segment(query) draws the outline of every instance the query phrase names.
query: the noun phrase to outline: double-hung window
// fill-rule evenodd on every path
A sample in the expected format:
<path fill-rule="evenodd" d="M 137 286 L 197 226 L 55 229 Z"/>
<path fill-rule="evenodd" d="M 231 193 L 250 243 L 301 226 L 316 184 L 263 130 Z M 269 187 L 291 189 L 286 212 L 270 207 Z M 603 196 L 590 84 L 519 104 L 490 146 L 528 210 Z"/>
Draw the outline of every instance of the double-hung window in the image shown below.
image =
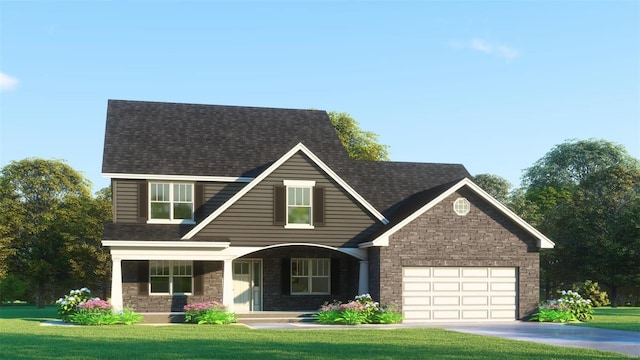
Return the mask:
<path fill-rule="evenodd" d="M 193 267 L 191 261 L 152 260 L 149 262 L 150 288 L 150 294 L 188 294 L 192 293 L 193 285 Z"/>
<path fill-rule="evenodd" d="M 313 216 L 312 212 L 313 192 L 313 188 L 315 185 L 315 181 L 299 181 L 285 180 L 284 184 L 286 187 L 286 228 L 313 228 Z"/>
<path fill-rule="evenodd" d="M 194 186 L 190 183 L 153 182 L 149 184 L 149 198 L 150 202 L 149 213 L 149 222 L 193 223 L 194 219 Z"/>
<path fill-rule="evenodd" d="M 291 259 L 291 294 L 297 295 L 308 294 L 330 294 L 330 259 Z"/>

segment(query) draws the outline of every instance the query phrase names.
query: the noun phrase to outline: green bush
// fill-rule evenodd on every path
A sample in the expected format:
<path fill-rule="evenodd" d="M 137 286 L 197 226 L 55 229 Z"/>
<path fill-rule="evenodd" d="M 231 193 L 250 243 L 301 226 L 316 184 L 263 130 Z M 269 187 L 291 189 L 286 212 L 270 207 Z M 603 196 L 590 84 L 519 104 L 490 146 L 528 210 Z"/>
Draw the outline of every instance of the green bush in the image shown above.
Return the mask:
<path fill-rule="evenodd" d="M 28 283 L 20 279 L 16 276 L 12 274 L 7 274 L 0 282 L 0 302 L 13 302 L 17 300 L 24 300 L 24 297 L 28 288 Z"/>
<path fill-rule="evenodd" d="M 581 295 L 574 291 L 570 290 L 566 291 L 562 290 L 561 293 L 561 298 L 557 300 L 559 304 L 561 304 L 568 307 L 576 318 L 577 320 L 582 321 L 587 321 L 593 319 L 593 310 L 591 300 L 588 299 L 586 300 L 581 297 Z"/>
<path fill-rule="evenodd" d="M 76 314 L 77 310 L 77 305 L 81 303 L 85 302 L 91 299 L 91 291 L 85 287 L 80 289 L 71 290 L 69 294 L 57 300 L 56 303 L 58 306 L 58 317 L 64 321 L 70 321 L 71 316 Z"/>
<path fill-rule="evenodd" d="M 594 282 L 590 280 L 586 280 L 585 282 L 574 287 L 574 291 L 577 291 L 583 298 L 591 300 L 592 306 L 597 307 L 605 306 L 610 304 L 610 301 L 607 292 L 600 289 L 598 282 Z"/>
<path fill-rule="evenodd" d="M 538 312 L 532 315 L 529 321 L 550 322 L 563 322 L 575 321 L 577 320 L 575 316 L 568 307 L 554 303 L 549 302 L 540 305 Z"/>

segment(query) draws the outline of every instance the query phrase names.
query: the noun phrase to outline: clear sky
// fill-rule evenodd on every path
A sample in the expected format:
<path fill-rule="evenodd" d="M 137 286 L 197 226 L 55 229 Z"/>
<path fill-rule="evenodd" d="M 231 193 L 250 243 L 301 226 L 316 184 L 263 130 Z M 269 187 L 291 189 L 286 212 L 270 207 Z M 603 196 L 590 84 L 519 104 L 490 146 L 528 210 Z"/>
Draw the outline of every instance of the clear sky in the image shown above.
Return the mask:
<path fill-rule="evenodd" d="M 633 156 L 640 158 L 640 1 L 450 1 L 198 1 L 70 2 L 0 0 L 0 166 L 29 157 L 63 159 L 93 182 L 95 191 L 109 184 L 100 174 L 107 99 L 119 99 L 332 110 L 350 113 L 364 129 L 380 134 L 380 142 L 389 145 L 393 161 L 463 163 L 472 174 L 489 173 L 504 177 L 519 186 L 522 171 L 566 139 L 604 139 L 624 145 Z"/>

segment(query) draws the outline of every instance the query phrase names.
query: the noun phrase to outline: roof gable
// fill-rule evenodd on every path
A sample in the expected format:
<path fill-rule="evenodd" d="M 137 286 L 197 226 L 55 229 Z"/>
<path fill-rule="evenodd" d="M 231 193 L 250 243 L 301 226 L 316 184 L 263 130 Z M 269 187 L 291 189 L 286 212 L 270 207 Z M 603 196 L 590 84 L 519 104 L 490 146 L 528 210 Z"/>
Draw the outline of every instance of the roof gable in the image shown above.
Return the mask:
<path fill-rule="evenodd" d="M 254 188 L 283 164 L 295 154 L 299 152 L 303 153 L 350 195 L 361 205 L 383 224 L 387 224 L 388 220 L 376 209 L 328 166 L 313 153 L 300 142 L 261 173 L 252 181 L 190 231 L 182 237 L 184 241 L 190 239 L 203 229 L 209 224 L 250 191 Z"/>
<path fill-rule="evenodd" d="M 493 206 L 503 214 L 531 235 L 536 238 L 538 248 L 552 248 L 556 245 L 552 241 L 505 206 L 466 177 L 458 182 L 433 189 L 423 195 L 431 198 L 427 203 L 401 220 L 379 235 L 372 241 L 367 243 L 361 244 L 360 247 L 385 246 L 389 246 L 389 237 L 400 229 L 426 212 L 455 192 L 463 187 L 467 187 Z"/>

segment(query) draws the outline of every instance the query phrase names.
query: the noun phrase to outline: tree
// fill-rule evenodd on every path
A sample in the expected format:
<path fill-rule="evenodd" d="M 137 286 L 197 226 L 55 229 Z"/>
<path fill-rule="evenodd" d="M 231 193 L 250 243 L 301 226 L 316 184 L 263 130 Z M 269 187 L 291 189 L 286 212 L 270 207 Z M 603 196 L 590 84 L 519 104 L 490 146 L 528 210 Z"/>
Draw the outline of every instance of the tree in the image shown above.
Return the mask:
<path fill-rule="evenodd" d="M 598 281 L 611 289 L 612 306 L 616 301 L 617 289 L 628 284 L 640 276 L 636 250 L 639 246 L 640 238 L 628 219 L 633 217 L 637 203 L 640 166 L 638 160 L 630 156 L 624 147 L 604 140 L 572 140 L 556 146 L 530 168 L 526 169 L 523 179 L 524 189 L 524 205 L 531 205 L 529 211 L 523 217 L 556 242 L 556 249 L 541 252 L 542 281 L 548 297 L 559 286 L 570 286 L 572 282 L 581 282 L 588 279 Z"/>
<path fill-rule="evenodd" d="M 484 190 L 497 200 L 504 204 L 507 204 L 510 198 L 510 190 L 512 186 L 510 182 L 504 178 L 497 175 L 485 174 L 481 174 L 474 176 L 473 181 Z"/>
<path fill-rule="evenodd" d="M 347 113 L 333 111 L 328 113 L 330 119 L 338 134 L 340 141 L 345 148 L 350 158 L 356 160 L 386 161 L 390 160 L 389 157 L 388 146 L 380 144 L 378 142 L 379 135 L 372 132 L 364 131 L 360 128 L 358 122 Z"/>
<path fill-rule="evenodd" d="M 32 158 L 11 162 L 3 168 L 0 174 L 0 188 L 3 192 L 0 206 L 3 210 L 0 220 L 4 250 L 8 254 L 6 258 L 6 272 L 15 275 L 28 282 L 39 307 L 43 307 L 47 301 L 53 298 L 57 286 L 68 284 L 74 281 L 73 268 L 70 264 L 71 251 L 78 240 L 87 236 L 80 228 L 86 225 L 87 216 L 84 212 L 90 199 L 90 183 L 78 172 L 62 161 Z"/>

